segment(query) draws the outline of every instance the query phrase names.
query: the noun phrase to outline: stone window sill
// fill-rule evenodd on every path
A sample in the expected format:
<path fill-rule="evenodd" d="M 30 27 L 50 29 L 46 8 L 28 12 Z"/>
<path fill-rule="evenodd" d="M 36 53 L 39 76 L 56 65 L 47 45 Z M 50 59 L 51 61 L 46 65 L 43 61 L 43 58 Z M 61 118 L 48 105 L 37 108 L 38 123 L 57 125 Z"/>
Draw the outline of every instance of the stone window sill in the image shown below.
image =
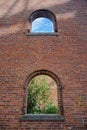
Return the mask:
<path fill-rule="evenodd" d="M 51 121 L 64 121 L 65 118 L 63 118 L 65 117 L 57 114 L 26 114 L 21 117 L 21 121 L 25 121 L 30 120 L 35 121 L 36 119 L 36 121 L 40 120 L 41 121 L 45 120 L 49 121 L 53 120 Z"/>
<path fill-rule="evenodd" d="M 48 33 L 34 33 L 30 32 L 25 34 L 28 36 L 58 36 L 58 32 Z"/>

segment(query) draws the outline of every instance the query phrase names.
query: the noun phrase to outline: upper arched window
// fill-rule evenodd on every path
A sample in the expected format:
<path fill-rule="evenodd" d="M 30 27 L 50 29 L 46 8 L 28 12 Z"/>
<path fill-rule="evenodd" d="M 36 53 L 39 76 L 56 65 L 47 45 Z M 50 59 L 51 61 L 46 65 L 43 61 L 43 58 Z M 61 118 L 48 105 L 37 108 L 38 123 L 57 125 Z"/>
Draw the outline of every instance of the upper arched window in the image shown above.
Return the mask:
<path fill-rule="evenodd" d="M 29 17 L 29 20 L 31 24 L 30 32 L 37 33 L 47 33 L 52 32 L 50 33 L 57 32 L 57 24 L 55 15 L 50 11 L 43 9 L 39 9 L 41 10 L 37 10 L 32 13 Z"/>

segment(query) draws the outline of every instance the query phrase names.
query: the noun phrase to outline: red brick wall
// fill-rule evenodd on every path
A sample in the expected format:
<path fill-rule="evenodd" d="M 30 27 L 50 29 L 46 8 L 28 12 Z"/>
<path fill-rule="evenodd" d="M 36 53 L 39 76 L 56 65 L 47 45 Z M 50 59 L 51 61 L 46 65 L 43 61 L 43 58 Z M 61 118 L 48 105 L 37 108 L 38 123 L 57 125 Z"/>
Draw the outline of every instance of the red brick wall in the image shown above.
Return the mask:
<path fill-rule="evenodd" d="M 85 127 L 87 123 L 87 82 L 87 16 L 87 0 L 76 0 L 78 1 L 72 0 L 50 0 L 44 1 L 40 0 L 36 1 L 28 0 L 23 0 L 19 1 L 13 0 L 14 1 L 8 0 L 0 0 L 0 129 L 3 130 L 28 130 L 26 129 L 33 130 L 59 130 L 57 129 L 64 130 L 68 130 L 70 126 L 71 128 L 77 127 L 82 128 L 82 119 L 86 120 L 85 121 Z M 62 83 L 64 87 L 63 92 L 63 101 L 65 121 L 61 122 L 57 121 L 53 122 L 54 121 L 19 121 L 22 115 L 24 92 L 24 87 L 25 81 L 29 75 L 33 72 L 38 70 L 48 70 L 52 72 L 58 76 Z M 42 8 L 47 9 L 51 11 L 56 15 L 58 23 L 59 36 L 26 36 L 26 30 L 29 26 L 28 21 L 28 17 L 33 11 L 37 9 L 41 9 Z"/>

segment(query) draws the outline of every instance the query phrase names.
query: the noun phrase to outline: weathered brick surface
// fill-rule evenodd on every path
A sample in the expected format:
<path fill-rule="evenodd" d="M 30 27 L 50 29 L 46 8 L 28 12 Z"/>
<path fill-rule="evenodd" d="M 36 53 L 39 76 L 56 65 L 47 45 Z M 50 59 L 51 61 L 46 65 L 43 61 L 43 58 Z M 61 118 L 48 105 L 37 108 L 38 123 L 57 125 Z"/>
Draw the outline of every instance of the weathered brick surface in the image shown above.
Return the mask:
<path fill-rule="evenodd" d="M 82 129 L 82 127 L 87 127 L 87 1 L 85 0 L 49 0 L 45 1 L 41 0 L 34 1 L 30 0 L 0 0 L 0 129 L 3 130 L 28 130 L 26 129 L 33 130 L 68 130 L 70 126 L 74 129 L 76 128 Z M 29 75 L 33 72 L 39 70 L 48 70 L 52 72 L 58 76 L 62 83 L 64 87 L 63 92 L 63 101 L 65 121 L 61 122 L 57 121 L 53 122 L 54 121 L 20 121 L 20 117 L 22 116 L 24 93 L 24 87 L 25 81 Z M 39 9 L 43 9 L 41 8 L 47 9 L 51 11 L 56 15 L 58 23 L 59 36 L 26 36 L 26 30 L 29 28 L 28 17 L 34 10 Z M 81 122 L 84 120 L 86 122 Z"/>

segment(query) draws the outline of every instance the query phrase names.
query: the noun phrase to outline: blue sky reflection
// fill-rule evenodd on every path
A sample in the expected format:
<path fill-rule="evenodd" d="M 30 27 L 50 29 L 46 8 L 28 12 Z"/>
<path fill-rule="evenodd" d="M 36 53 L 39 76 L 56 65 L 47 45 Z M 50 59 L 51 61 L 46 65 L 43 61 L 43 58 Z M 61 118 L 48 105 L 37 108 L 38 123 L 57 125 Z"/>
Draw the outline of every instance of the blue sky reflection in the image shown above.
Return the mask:
<path fill-rule="evenodd" d="M 47 32 L 54 32 L 53 22 L 49 19 L 47 18 L 38 18 L 32 22 L 32 28 L 31 32 L 42 32 L 40 33 L 44 32 L 42 33 Z"/>

